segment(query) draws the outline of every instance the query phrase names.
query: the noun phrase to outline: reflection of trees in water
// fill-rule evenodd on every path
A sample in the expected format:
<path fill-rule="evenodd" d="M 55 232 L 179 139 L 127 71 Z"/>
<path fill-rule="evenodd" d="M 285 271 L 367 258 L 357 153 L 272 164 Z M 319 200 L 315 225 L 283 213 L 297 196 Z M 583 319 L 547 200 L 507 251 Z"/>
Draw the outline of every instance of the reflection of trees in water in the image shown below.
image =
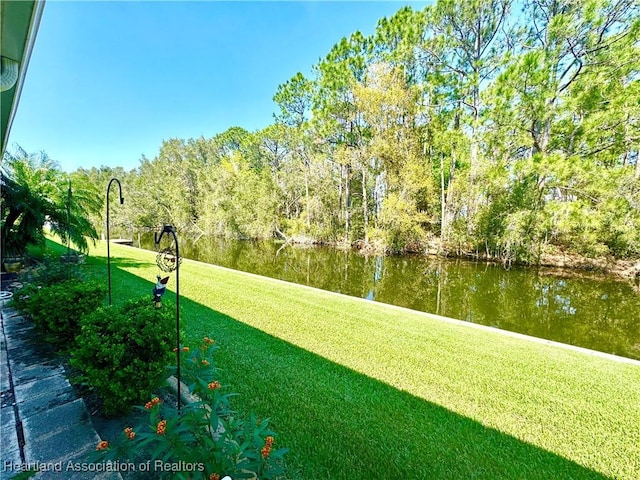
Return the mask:
<path fill-rule="evenodd" d="M 391 257 L 363 256 L 350 251 L 323 247 L 287 247 L 271 242 L 256 242 L 202 237 L 195 242 L 181 238 L 181 251 L 185 257 L 319 288 L 455 318 L 612 353 L 640 358 L 640 323 L 638 317 L 640 297 L 630 284 L 613 281 L 604 277 L 561 277 L 543 274 L 539 271 L 515 267 L 508 271 L 495 264 L 474 263 L 457 260 L 429 259 L 419 256 Z M 143 247 L 153 249 L 153 238 L 148 244 L 143 236 Z"/>

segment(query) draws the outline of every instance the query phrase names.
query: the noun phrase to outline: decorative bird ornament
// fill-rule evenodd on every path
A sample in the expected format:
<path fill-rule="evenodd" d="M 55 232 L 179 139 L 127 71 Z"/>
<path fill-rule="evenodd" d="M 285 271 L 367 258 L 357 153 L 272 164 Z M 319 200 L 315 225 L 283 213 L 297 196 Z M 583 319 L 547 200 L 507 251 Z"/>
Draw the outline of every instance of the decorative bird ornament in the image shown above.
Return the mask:
<path fill-rule="evenodd" d="M 153 300 L 155 308 L 162 308 L 162 303 L 161 298 L 165 292 L 167 283 L 169 279 L 169 276 L 162 278 L 158 275 L 156 275 L 157 281 L 153 289 Z"/>

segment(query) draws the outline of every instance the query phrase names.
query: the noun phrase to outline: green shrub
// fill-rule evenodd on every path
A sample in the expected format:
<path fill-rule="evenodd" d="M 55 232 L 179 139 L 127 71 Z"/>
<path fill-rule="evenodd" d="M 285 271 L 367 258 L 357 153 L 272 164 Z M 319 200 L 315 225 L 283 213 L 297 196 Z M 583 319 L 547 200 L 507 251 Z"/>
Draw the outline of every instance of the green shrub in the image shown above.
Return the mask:
<path fill-rule="evenodd" d="M 81 377 L 98 395 L 102 400 L 105 414 L 110 415 L 125 412 L 134 404 L 148 397 L 167 375 L 166 365 L 171 361 L 175 335 L 175 311 L 166 305 L 161 309 L 154 309 L 150 299 L 144 298 L 128 302 L 121 308 L 111 306 L 101 308 L 83 317 L 80 332 L 76 339 L 76 346 L 71 353 L 71 364 L 81 372 Z"/>
<path fill-rule="evenodd" d="M 25 285 L 16 291 L 12 303 L 12 307 L 25 314 L 29 314 L 30 305 L 33 300 L 32 296 L 43 287 L 46 287 L 71 280 L 82 281 L 83 277 L 78 265 L 62 263 L 57 259 L 49 257 L 44 257 L 43 261 L 34 268 L 30 268 L 20 274 L 19 279 Z"/>
<path fill-rule="evenodd" d="M 38 286 L 48 286 L 72 280 L 82 281 L 83 277 L 79 265 L 75 264 L 61 262 L 59 258 L 45 257 L 42 262 L 34 268 L 28 270 L 21 276 L 21 280 L 25 283 L 34 284 Z"/>
<path fill-rule="evenodd" d="M 31 308 L 32 303 L 34 303 L 34 295 L 38 295 L 37 294 L 41 287 L 37 285 L 33 284 L 27 284 L 22 287 L 14 292 L 14 295 L 11 301 L 11 306 L 19 312 L 28 315 Z"/>
<path fill-rule="evenodd" d="M 94 282 L 82 282 L 75 280 L 71 280 L 47 286 L 41 286 L 34 284 L 28 285 L 16 292 L 14 306 L 20 311 L 30 316 L 47 341 L 65 349 L 72 347 L 75 337 L 79 330 L 79 324 L 82 316 L 98 308 L 104 300 L 105 291 L 102 285 Z"/>

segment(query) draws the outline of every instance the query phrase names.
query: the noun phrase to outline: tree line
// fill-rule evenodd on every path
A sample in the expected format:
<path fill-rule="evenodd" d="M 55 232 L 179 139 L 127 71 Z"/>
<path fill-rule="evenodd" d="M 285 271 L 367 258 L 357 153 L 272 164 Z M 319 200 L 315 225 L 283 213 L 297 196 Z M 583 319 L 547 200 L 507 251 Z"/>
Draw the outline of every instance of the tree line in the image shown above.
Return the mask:
<path fill-rule="evenodd" d="M 252 133 L 236 125 L 211 138 L 170 139 L 163 142 L 155 159 L 142 158 L 134 171 L 105 167 L 75 172 L 102 191 L 113 175 L 123 181 L 126 203 L 110 209 L 114 225 L 134 229 L 170 222 L 183 230 L 242 238 L 279 238 L 294 242 L 348 243 L 395 252 L 434 250 L 462 255 L 477 255 L 509 262 L 537 263 L 546 252 L 569 251 L 588 256 L 637 257 L 640 253 L 640 6 L 633 0 L 474 0 L 466 2 L 439 0 L 419 11 L 407 5 L 388 18 L 382 18 L 371 36 L 356 32 L 338 42 L 305 76 L 300 72 L 280 85 L 273 97 L 278 109 L 272 124 Z M 94 226 L 104 231 L 104 217 L 93 215 Z"/>

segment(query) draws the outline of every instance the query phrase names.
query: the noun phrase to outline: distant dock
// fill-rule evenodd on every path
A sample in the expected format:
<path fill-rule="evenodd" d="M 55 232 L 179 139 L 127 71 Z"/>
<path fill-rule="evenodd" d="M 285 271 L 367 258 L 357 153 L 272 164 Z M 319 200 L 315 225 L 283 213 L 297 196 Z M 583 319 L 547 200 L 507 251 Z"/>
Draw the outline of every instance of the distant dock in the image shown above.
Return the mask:
<path fill-rule="evenodd" d="M 111 239 L 110 242 L 124 245 L 133 246 L 133 240 L 131 239 L 124 239 L 121 238 L 117 239 Z"/>

